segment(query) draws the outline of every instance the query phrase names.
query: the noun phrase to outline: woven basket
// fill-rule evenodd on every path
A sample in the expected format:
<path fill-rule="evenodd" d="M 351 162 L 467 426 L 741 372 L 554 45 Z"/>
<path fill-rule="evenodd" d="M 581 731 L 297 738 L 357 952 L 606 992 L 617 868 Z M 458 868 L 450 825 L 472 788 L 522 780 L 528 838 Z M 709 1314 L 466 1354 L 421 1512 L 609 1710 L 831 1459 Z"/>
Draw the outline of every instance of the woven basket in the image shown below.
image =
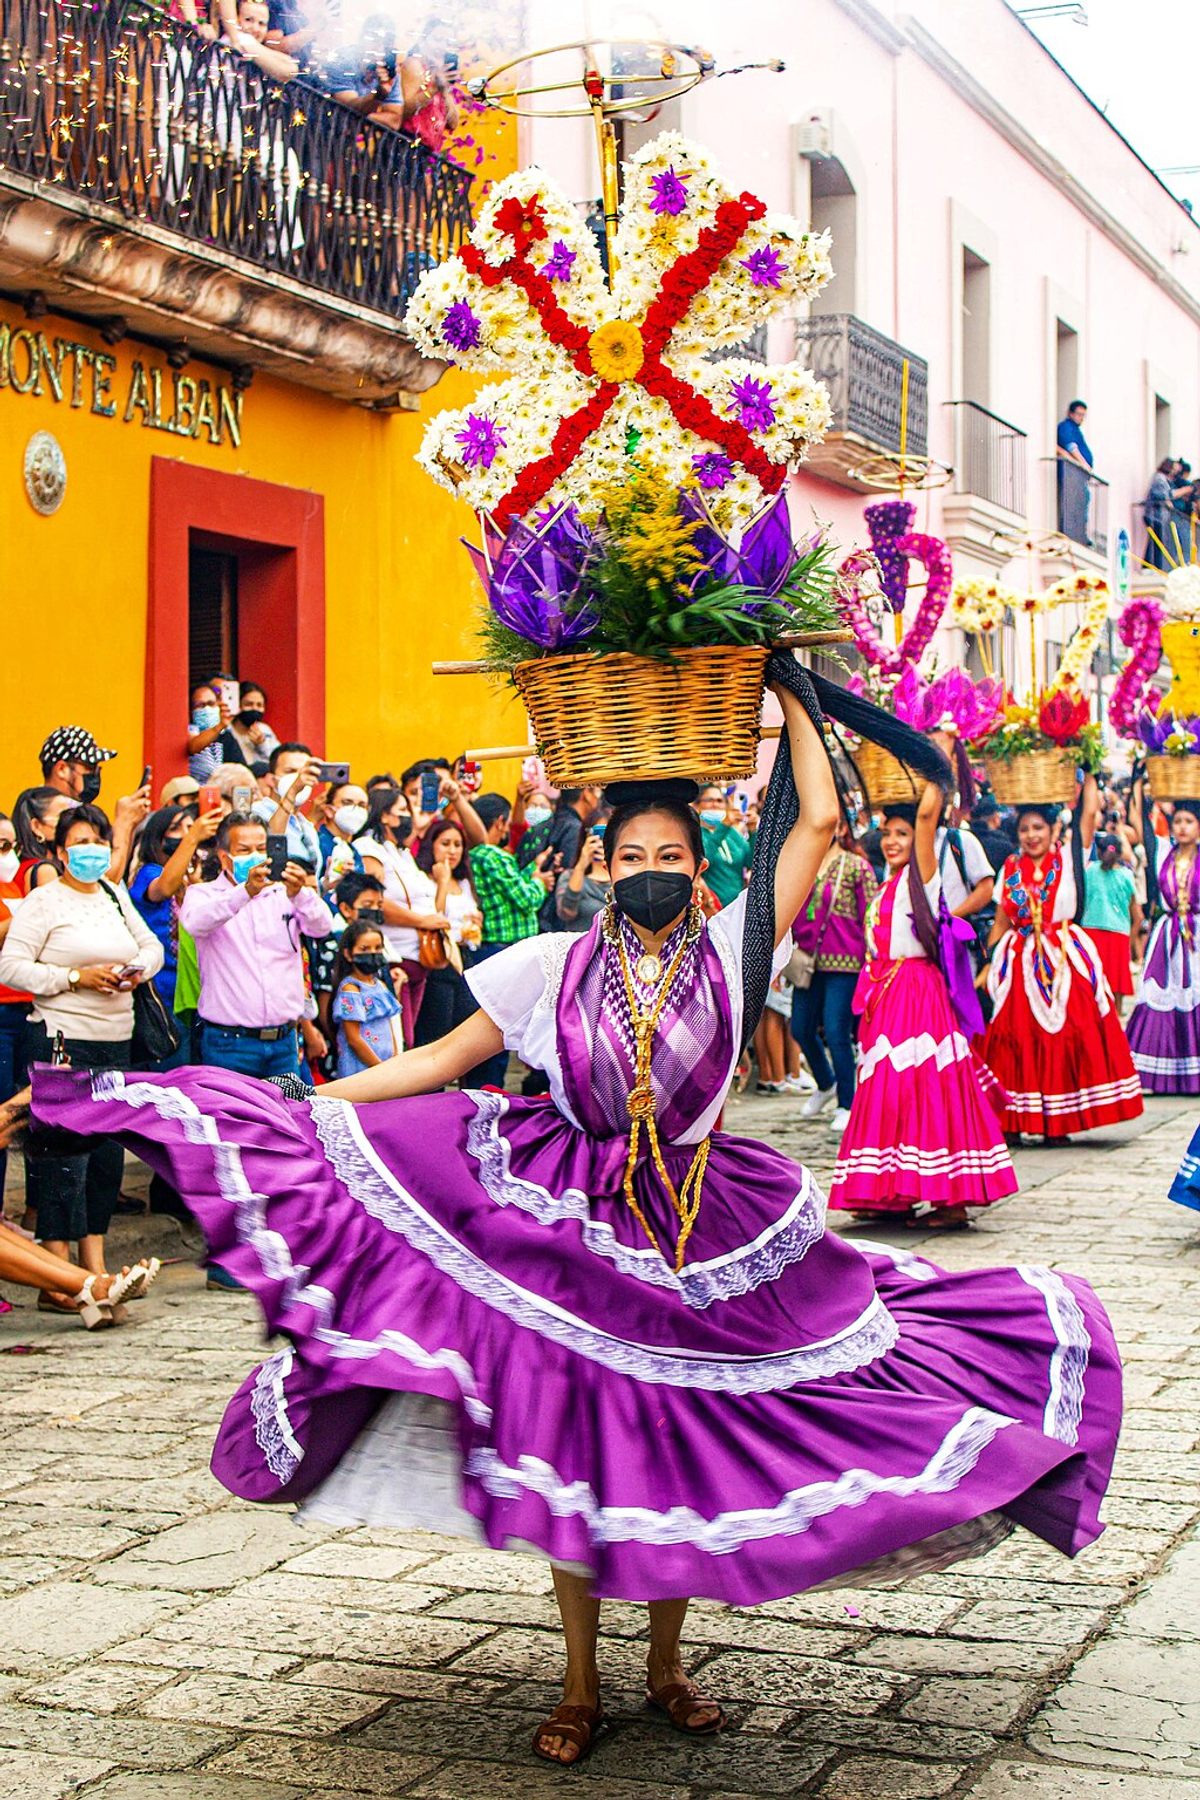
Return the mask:
<path fill-rule="evenodd" d="M 1146 758 L 1146 771 L 1151 794 L 1155 800 L 1200 799 L 1200 755 L 1187 754 L 1182 756 L 1152 755 Z"/>
<path fill-rule="evenodd" d="M 853 761 L 865 787 L 867 800 L 873 809 L 896 803 L 917 804 L 924 784 L 915 777 L 908 767 L 884 749 L 865 739 L 854 753 Z"/>
<path fill-rule="evenodd" d="M 1077 766 L 1072 757 L 1064 750 L 1026 752 L 1009 760 L 990 758 L 985 759 L 988 782 L 1000 805 L 1067 805 L 1073 803 L 1077 786 Z"/>
<path fill-rule="evenodd" d="M 561 788 L 619 780 L 688 776 L 705 781 L 736 781 L 755 773 L 768 649 L 723 646 L 682 650 L 669 662 L 621 654 L 556 656 L 522 663 L 512 672 L 533 724 L 535 738 L 550 781 Z"/>

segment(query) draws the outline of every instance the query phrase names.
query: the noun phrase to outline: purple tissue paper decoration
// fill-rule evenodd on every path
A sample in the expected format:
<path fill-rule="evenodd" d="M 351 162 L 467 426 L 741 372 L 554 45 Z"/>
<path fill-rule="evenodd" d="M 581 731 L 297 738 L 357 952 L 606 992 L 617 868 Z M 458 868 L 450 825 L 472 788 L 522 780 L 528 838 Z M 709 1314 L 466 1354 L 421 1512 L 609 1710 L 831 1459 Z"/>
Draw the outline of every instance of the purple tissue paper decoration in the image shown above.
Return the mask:
<path fill-rule="evenodd" d="M 777 598 L 796 560 L 786 494 L 782 491 L 749 523 L 737 548 L 714 522 L 700 496 L 686 492 L 680 501 L 683 515 L 698 522 L 691 544 L 701 557 L 702 569 L 690 585 L 693 594 L 711 585 L 738 585 L 755 594 L 756 604 Z"/>
<path fill-rule="evenodd" d="M 985 734 L 996 722 L 1004 703 L 1003 682 L 993 678 L 975 681 L 961 668 L 951 668 L 931 683 L 924 682 L 913 665 L 909 663 L 893 691 L 892 702 L 896 716 L 924 734 L 936 730 L 947 720 L 953 721 L 961 741 L 968 742 Z"/>
<path fill-rule="evenodd" d="M 674 166 L 670 167 L 651 176 L 652 195 L 649 204 L 650 210 L 660 215 L 677 216 L 685 210 L 687 203 L 687 190 L 685 182 L 677 175 Z"/>
<path fill-rule="evenodd" d="M 896 500 L 877 503 L 866 507 L 864 514 L 870 536 L 871 546 L 880 568 L 882 587 L 890 612 L 902 613 L 905 607 L 908 577 L 908 558 L 900 554 L 895 541 L 911 531 L 916 515 L 916 507 L 912 502 Z"/>
<path fill-rule="evenodd" d="M 1176 732 L 1187 732 L 1200 739 L 1200 719 L 1194 716 L 1178 717 L 1169 711 L 1155 715 L 1147 708 L 1142 711 L 1137 722 L 1138 736 L 1150 754 L 1166 754 L 1166 740 Z"/>
<path fill-rule="evenodd" d="M 749 273 L 753 285 L 758 287 L 778 288 L 781 282 L 785 267 L 784 259 L 773 246 L 764 246 L 752 252 L 750 256 L 741 260 L 741 265 Z"/>
<path fill-rule="evenodd" d="M 732 401 L 742 427 L 748 431 L 766 431 L 773 425 L 775 418 L 770 385 L 768 381 L 745 376 L 731 386 L 730 393 Z"/>
<path fill-rule="evenodd" d="M 517 521 L 498 545 L 493 531 L 488 547 L 492 555 L 467 544 L 472 560 L 486 588 L 490 605 L 503 624 L 528 641 L 548 650 L 566 650 L 583 641 L 596 628 L 595 614 L 578 602 L 586 575 L 600 548 L 596 537 L 579 519 L 573 507 L 532 522 Z"/>

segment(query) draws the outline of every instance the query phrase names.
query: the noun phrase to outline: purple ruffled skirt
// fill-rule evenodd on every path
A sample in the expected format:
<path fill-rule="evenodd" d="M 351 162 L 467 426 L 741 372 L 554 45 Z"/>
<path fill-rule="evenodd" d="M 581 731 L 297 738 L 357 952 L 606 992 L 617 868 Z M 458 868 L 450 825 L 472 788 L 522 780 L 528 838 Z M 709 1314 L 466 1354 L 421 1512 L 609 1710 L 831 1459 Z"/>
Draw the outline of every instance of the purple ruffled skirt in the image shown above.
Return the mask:
<path fill-rule="evenodd" d="M 233 1396 L 219 1433 L 212 1468 L 229 1490 L 254 1501 L 303 1501 L 359 1453 L 398 1394 L 443 1401 L 456 1441 L 457 1503 L 493 1547 L 529 1547 L 590 1574 L 596 1594 L 640 1600 L 701 1595 L 744 1606 L 799 1592 L 868 1567 L 903 1568 L 906 1548 L 935 1540 L 961 1555 L 1015 1521 L 1072 1555 L 1096 1537 L 1120 1419 L 1120 1368 L 1109 1322 L 1087 1283 L 1040 1267 L 948 1274 L 908 1252 L 864 1250 L 824 1231 L 824 1199 L 806 1172 L 764 1144 L 714 1133 L 698 1219 L 681 1274 L 651 1246 L 622 1195 L 625 1140 L 587 1138 L 547 1101 L 455 1092 L 358 1108 L 336 1101 L 288 1102 L 270 1085 L 208 1067 L 152 1077 L 39 1069 L 33 1086 L 36 1117 L 76 1133 L 113 1133 L 174 1184 L 202 1223 L 214 1260 L 259 1297 L 269 1329 L 288 1340 Z M 676 1220 L 652 1167 L 635 1174 L 637 1198 L 661 1243 L 674 1245 Z M 693 1152 L 668 1146 L 666 1164 L 678 1186 Z M 402 1456 L 391 1474 L 398 1499 L 417 1475 Z"/>

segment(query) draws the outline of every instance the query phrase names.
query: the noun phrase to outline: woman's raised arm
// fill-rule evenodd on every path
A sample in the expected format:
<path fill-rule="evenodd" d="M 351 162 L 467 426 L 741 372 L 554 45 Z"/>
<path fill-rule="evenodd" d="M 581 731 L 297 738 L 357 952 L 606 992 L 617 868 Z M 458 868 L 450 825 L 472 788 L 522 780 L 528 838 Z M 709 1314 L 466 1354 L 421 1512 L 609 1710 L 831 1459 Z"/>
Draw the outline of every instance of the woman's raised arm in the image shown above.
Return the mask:
<path fill-rule="evenodd" d="M 800 808 L 798 820 L 782 846 L 775 869 L 775 940 L 777 946 L 790 933 L 792 924 L 808 899 L 838 822 L 839 808 L 833 773 L 822 739 L 800 700 L 787 689 L 772 685 L 782 707 Z"/>

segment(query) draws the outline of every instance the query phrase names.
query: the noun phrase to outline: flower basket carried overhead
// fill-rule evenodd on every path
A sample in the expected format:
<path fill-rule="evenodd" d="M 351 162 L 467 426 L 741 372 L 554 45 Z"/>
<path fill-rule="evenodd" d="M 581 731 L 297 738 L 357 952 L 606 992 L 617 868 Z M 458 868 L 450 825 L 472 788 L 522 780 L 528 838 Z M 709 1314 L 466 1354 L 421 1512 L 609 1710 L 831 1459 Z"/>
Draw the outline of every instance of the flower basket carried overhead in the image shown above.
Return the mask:
<path fill-rule="evenodd" d="M 741 779 L 755 768 L 766 661 L 772 647 L 847 640 L 833 601 L 837 566 L 820 534 L 796 543 L 787 511 L 786 479 L 830 423 L 826 389 L 798 363 L 775 365 L 713 354 L 741 344 L 774 315 L 815 294 L 830 274 L 827 241 L 726 186 L 704 151 L 670 132 L 641 149 L 628 164 L 609 287 L 594 239 L 569 201 L 540 169 L 523 170 L 496 185 L 463 249 L 420 279 L 405 325 L 423 352 L 480 373 L 518 370 L 428 425 L 418 459 L 435 479 L 475 507 L 483 522 L 483 545 L 471 551 L 488 596 L 480 667 L 513 680 L 527 706 L 548 774 L 560 786 L 633 774 Z"/>
<path fill-rule="evenodd" d="M 1186 753 L 1178 755 L 1164 754 L 1147 756 L 1145 765 L 1147 781 L 1152 796 L 1156 801 L 1200 800 L 1200 755 Z"/>
<path fill-rule="evenodd" d="M 1072 804 L 1076 794 L 1078 765 L 1073 754 L 1065 748 L 1032 749 L 1011 758 L 985 757 L 985 766 L 990 787 L 997 801 L 1003 806 L 1042 805 L 1062 806 Z"/>
<path fill-rule="evenodd" d="M 853 765 L 861 780 L 869 809 L 877 809 L 896 803 L 915 804 L 919 801 L 924 785 L 923 779 L 915 776 L 908 767 L 880 746 L 864 740 L 852 754 Z"/>

